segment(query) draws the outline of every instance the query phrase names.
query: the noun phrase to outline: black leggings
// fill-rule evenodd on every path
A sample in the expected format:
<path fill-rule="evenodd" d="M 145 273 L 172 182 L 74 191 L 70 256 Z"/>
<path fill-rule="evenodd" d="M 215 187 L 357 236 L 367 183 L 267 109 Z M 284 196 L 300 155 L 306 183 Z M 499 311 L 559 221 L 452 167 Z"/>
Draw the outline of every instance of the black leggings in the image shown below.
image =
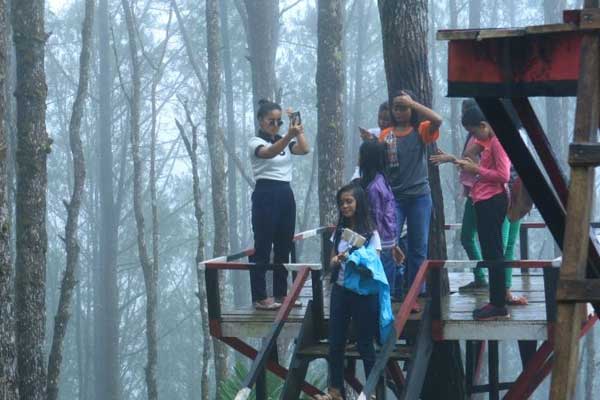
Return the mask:
<path fill-rule="evenodd" d="M 266 180 L 261 179 L 257 181 L 255 189 L 252 195 L 252 224 L 255 246 L 255 253 L 249 260 L 258 264 L 269 264 L 272 249 L 274 254 L 273 263 L 289 263 L 289 258 L 292 246 L 295 227 L 296 209 L 295 200 L 289 182 Z M 267 298 L 265 275 L 265 270 L 258 266 L 250 270 L 252 301 L 259 301 Z M 273 271 L 273 296 L 278 297 L 284 297 L 287 292 L 287 278 L 288 274 L 286 268 L 280 267 Z"/>
<path fill-rule="evenodd" d="M 502 236 L 502 225 L 505 218 L 508 204 L 507 194 L 503 192 L 486 200 L 480 201 L 474 204 L 476 212 L 478 236 L 481 247 L 483 260 L 488 261 L 504 261 L 504 254 Z M 490 295 L 490 302 L 497 307 L 505 307 L 505 301 L 504 268 L 491 266 L 489 269 Z"/>

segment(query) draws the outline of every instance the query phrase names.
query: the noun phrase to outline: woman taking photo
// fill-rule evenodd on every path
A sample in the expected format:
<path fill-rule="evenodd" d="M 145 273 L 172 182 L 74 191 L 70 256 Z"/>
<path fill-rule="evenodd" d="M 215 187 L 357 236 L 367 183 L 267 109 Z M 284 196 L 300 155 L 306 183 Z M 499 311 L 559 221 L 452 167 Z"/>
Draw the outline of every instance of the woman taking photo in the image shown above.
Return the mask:
<path fill-rule="evenodd" d="M 290 186 L 292 175 L 292 155 L 305 155 L 310 151 L 301 122 L 297 119 L 291 118 L 287 133 L 282 137 L 278 133 L 283 124 L 281 107 L 276 103 L 260 99 L 257 115 L 259 126 L 258 135 L 250 139 L 249 144 L 250 159 L 256 183 L 252 198 L 252 223 L 255 253 L 250 257 L 250 261 L 260 265 L 250 270 L 251 289 L 253 306 L 257 309 L 268 310 L 275 310 L 280 307 L 287 292 L 287 271 L 282 267 L 273 270 L 273 298 L 267 296 L 265 276 L 265 269 L 259 264 L 269 264 L 271 251 L 273 250 L 273 264 L 289 263 L 295 227 L 296 207 L 293 193 Z"/>

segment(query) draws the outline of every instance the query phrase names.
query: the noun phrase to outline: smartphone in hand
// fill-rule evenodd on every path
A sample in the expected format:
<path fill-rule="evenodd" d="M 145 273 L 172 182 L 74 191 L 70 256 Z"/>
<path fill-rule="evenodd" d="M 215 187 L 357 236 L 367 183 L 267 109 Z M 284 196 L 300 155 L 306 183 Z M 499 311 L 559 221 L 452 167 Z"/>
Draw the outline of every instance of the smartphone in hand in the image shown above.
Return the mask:
<path fill-rule="evenodd" d="M 297 111 L 292 113 L 291 112 L 290 119 L 291 125 L 295 126 L 296 125 L 301 125 L 302 123 L 301 119 L 301 115 L 299 111 Z"/>

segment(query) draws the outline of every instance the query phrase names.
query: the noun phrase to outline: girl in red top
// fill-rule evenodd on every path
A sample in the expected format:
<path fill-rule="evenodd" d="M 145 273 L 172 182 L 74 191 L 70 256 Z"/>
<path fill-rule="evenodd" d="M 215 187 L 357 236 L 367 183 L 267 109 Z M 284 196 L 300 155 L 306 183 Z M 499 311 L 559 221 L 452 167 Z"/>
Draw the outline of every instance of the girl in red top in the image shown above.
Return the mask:
<path fill-rule="evenodd" d="M 476 139 L 476 143 L 483 147 L 479 164 L 468 158 L 456 162 L 462 170 L 476 174 L 476 180 L 469 193 L 475 208 L 479 238 L 484 261 L 504 261 L 503 252 L 502 225 L 505 218 L 508 205 L 508 200 L 506 188 L 510 175 L 510 160 L 481 111 L 477 107 L 465 111 L 462 118 L 463 125 Z M 489 271 L 490 291 L 490 303 L 481 308 L 474 310 L 473 318 L 477 320 L 489 320 L 509 318 L 510 315 L 506 306 L 504 283 L 504 272 L 502 267 L 490 265 Z"/>

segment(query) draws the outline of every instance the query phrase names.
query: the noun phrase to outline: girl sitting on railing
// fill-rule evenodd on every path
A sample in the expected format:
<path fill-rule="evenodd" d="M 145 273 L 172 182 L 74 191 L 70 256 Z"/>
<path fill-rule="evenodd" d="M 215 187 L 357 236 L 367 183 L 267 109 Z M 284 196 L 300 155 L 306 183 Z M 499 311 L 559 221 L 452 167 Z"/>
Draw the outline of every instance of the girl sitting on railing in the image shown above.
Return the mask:
<path fill-rule="evenodd" d="M 336 197 L 339 210 L 339 218 L 336 230 L 331 238 L 334 244 L 331 261 L 332 270 L 331 281 L 329 332 L 329 387 L 327 394 L 316 396 L 316 400 L 343 400 L 344 366 L 344 355 L 350 321 L 354 321 L 358 351 L 363 361 L 365 374 L 368 376 L 375 362 L 374 340 L 379 327 L 381 340 L 391 331 L 393 319 L 387 281 L 379 256 L 381 249 L 381 239 L 371 218 L 367 196 L 363 189 L 358 184 L 349 184 L 339 190 Z M 363 244 L 359 246 L 352 240 L 342 233 L 345 228 L 352 231 L 353 236 L 362 236 Z"/>

